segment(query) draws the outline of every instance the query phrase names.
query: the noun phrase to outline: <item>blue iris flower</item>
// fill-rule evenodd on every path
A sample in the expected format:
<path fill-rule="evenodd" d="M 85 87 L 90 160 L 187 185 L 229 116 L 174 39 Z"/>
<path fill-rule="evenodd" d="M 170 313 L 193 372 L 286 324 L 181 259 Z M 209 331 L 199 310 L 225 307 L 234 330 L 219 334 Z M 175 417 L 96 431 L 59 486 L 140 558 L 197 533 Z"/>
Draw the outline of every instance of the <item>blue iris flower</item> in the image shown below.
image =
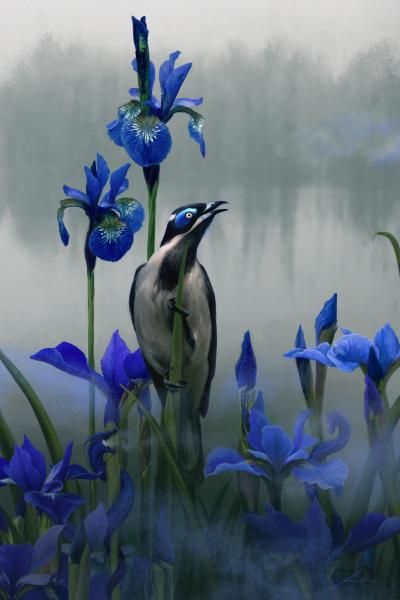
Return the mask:
<path fill-rule="evenodd" d="M 241 352 L 238 360 L 235 366 L 235 372 L 236 380 L 239 391 L 239 395 L 241 406 L 242 428 L 242 440 L 244 443 L 249 430 L 249 418 L 252 407 L 264 413 L 265 411 L 263 395 L 261 391 L 256 391 L 257 367 L 256 357 L 251 342 L 250 331 L 245 332 L 241 347 Z"/>
<path fill-rule="evenodd" d="M 254 514 L 248 514 L 243 519 L 254 535 L 259 546 L 263 551 L 295 556 L 308 571 L 315 585 L 323 587 L 328 585 L 326 573 L 330 565 L 338 558 L 348 553 L 357 553 L 364 552 L 384 542 L 400 532 L 400 517 L 387 517 L 378 513 L 369 513 L 351 528 L 345 538 L 343 525 L 339 515 L 334 514 L 332 530 L 328 526 L 325 514 L 320 505 L 317 498 L 314 498 L 300 523 L 294 522 L 286 515 L 267 506 L 267 512 L 265 516 Z"/>
<path fill-rule="evenodd" d="M 282 480 L 292 473 L 298 479 L 310 484 L 314 484 L 323 489 L 330 489 L 341 490 L 348 473 L 348 466 L 340 459 L 333 459 L 324 463 L 314 460 L 308 449 L 316 443 L 317 439 L 303 432 L 304 426 L 311 412 L 305 410 L 301 411 L 295 423 L 293 438 L 280 427 L 271 425 L 266 416 L 256 409 L 252 409 L 250 416 L 250 430 L 247 437 L 248 447 L 248 456 L 244 457 L 238 452 L 230 448 L 218 447 L 209 454 L 205 468 L 205 476 L 214 475 L 224 471 L 238 471 L 250 473 L 273 481 Z"/>
<path fill-rule="evenodd" d="M 34 546 L 30 544 L 11 545 L 5 544 L 0 545 L 0 596 L 12 600 L 23 597 L 42 598 L 51 598 L 52 585 L 55 576 L 43 572 L 43 568 L 47 567 L 56 554 L 58 545 L 58 541 L 64 527 L 58 525 L 50 528 L 39 538 Z M 39 594 L 39 590 L 43 590 L 43 595 Z"/>
<path fill-rule="evenodd" d="M 126 390 L 131 384 L 136 385 L 150 381 L 150 376 L 139 349 L 132 354 L 117 329 L 113 334 L 101 360 L 102 375 L 98 373 L 90 367 L 86 356 L 77 346 L 64 341 L 54 348 L 45 348 L 32 355 L 31 358 L 52 365 L 60 370 L 93 383 L 105 394 L 107 400 L 104 415 L 104 423 L 112 422 L 118 425 L 119 419 L 119 410 L 122 397 Z M 150 410 L 150 393 L 148 387 L 141 392 L 140 398 L 141 402 Z"/>
<path fill-rule="evenodd" d="M 201 114 L 194 110 L 192 106 L 198 106 L 203 102 L 203 98 L 176 98 L 191 68 L 192 63 L 187 63 L 178 67 L 174 66 L 181 53 L 178 51 L 171 53 L 169 57 L 161 66 L 159 70 L 159 80 L 161 92 L 161 98 L 160 102 L 153 94 L 153 87 L 155 79 L 155 65 L 149 60 L 148 39 L 148 32 L 145 17 L 139 20 L 132 16 L 136 57 L 132 63 L 134 71 L 138 73 L 139 87 L 128 90 L 134 99 L 118 108 L 118 117 L 107 126 L 108 135 L 116 144 L 123 147 L 131 158 L 142 167 L 147 167 L 160 164 L 167 156 L 171 148 L 172 142 L 170 131 L 166 125 L 176 113 L 185 113 L 189 115 L 188 131 L 191 138 L 198 143 L 203 157 L 205 156 L 205 144 L 203 134 L 205 120 Z"/>
<path fill-rule="evenodd" d="M 12 484 L 18 486 L 24 493 L 24 501 L 31 504 L 40 511 L 48 515 L 55 524 L 63 524 L 67 522 L 72 512 L 85 501 L 80 495 L 66 493 L 62 491 L 67 480 L 78 479 L 94 480 L 98 478 L 98 474 L 89 472 L 78 464 L 70 464 L 72 449 L 72 442 L 67 445 L 62 460 L 51 468 L 50 472 L 47 474 L 46 462 L 43 454 L 32 445 L 25 435 L 23 445 L 15 447 L 14 453 L 9 461 L 2 461 L 0 472 L 0 485 Z"/>
<path fill-rule="evenodd" d="M 69 235 L 63 220 L 65 208 L 76 207 L 81 208 L 89 218 L 89 227 L 87 239 L 88 248 L 93 255 L 103 260 L 115 262 L 122 258 L 132 246 L 135 233 L 141 228 L 144 220 L 144 210 L 141 204 L 135 199 L 126 197 L 118 198 L 128 187 L 127 172 L 130 167 L 129 163 L 122 166 L 110 175 L 110 170 L 103 155 L 97 154 L 97 158 L 90 167 L 85 166 L 84 170 L 86 177 L 86 192 L 64 185 L 63 190 L 68 198 L 60 202 L 60 207 L 57 214 L 60 236 L 64 246 L 69 244 Z M 109 191 L 103 194 L 103 190 L 109 179 L 110 185 Z"/>

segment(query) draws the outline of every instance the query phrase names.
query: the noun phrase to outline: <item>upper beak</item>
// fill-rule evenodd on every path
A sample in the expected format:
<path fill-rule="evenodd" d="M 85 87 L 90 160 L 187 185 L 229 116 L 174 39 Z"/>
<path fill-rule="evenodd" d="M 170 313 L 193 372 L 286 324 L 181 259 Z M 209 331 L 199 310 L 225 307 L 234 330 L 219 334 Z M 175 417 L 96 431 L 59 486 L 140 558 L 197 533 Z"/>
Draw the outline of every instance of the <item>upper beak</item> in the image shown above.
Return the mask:
<path fill-rule="evenodd" d="M 224 201 L 216 201 L 208 204 L 203 214 L 207 214 L 208 213 L 213 216 L 222 212 L 224 212 L 228 210 L 227 208 L 222 208 L 218 209 L 219 206 L 226 204 L 228 204 L 228 202 Z"/>

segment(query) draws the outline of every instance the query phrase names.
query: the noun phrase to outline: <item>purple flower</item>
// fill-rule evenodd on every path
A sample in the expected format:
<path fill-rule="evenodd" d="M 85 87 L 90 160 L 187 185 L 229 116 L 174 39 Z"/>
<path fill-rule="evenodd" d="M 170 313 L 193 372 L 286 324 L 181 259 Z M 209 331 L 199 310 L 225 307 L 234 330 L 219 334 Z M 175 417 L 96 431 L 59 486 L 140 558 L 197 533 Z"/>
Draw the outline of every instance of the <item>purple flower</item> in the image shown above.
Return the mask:
<path fill-rule="evenodd" d="M 144 210 L 142 206 L 137 200 L 130 198 L 118 198 L 128 187 L 127 172 L 130 167 L 129 163 L 122 166 L 110 175 L 110 170 L 106 161 L 102 155 L 97 154 L 97 158 L 90 167 L 85 166 L 84 170 L 86 177 L 86 192 L 64 185 L 63 190 L 68 198 L 60 202 L 60 207 L 57 214 L 60 236 L 64 246 L 69 244 L 69 235 L 63 220 L 65 208 L 76 207 L 81 208 L 89 219 L 89 227 L 87 245 L 93 255 L 103 260 L 115 262 L 122 258 L 132 246 L 134 235 L 142 226 L 144 219 Z M 103 190 L 110 177 L 110 190 L 103 195 Z"/>
<path fill-rule="evenodd" d="M 336 489 L 342 485 L 348 474 L 348 466 L 340 459 L 333 459 L 326 463 L 321 463 L 313 459 L 308 449 L 317 442 L 316 438 L 304 433 L 304 426 L 310 415 L 309 411 L 303 410 L 299 415 L 295 424 L 293 438 L 280 427 L 271 425 L 264 414 L 254 408 L 250 414 L 250 430 L 247 437 L 248 447 L 248 457 L 244 457 L 238 452 L 230 448 L 218 447 L 209 454 L 205 468 L 205 476 L 211 476 L 223 471 L 238 471 L 250 473 L 274 481 L 281 480 L 289 476 L 291 472 L 297 478 L 310 484 L 315 484 L 323 489 Z"/>
<path fill-rule="evenodd" d="M 50 595 L 53 579 L 53 575 L 41 573 L 42 569 L 48 565 L 55 556 L 57 549 L 58 540 L 64 528 L 63 526 L 54 526 L 45 532 L 38 540 L 34 546 L 30 544 L 12 545 L 4 544 L 0 546 L 0 595 L 12 600 L 21 597 L 25 591 L 27 591 L 33 587 L 38 590 L 46 588 Z M 51 596 L 43 595 L 43 598 Z"/>
<path fill-rule="evenodd" d="M 44 455 L 30 443 L 29 439 L 25 436 L 22 446 L 16 446 L 12 457 L 9 462 L 5 461 L 2 466 L 0 483 L 4 485 L 10 484 L 18 486 L 24 493 L 25 502 L 32 504 L 39 510 L 48 515 L 55 524 L 64 524 L 75 509 L 83 503 L 84 499 L 78 495 L 66 493 L 62 491 L 67 480 L 78 479 L 92 480 L 98 478 L 98 474 L 89 472 L 81 466 L 74 464 L 70 464 L 72 449 L 72 442 L 67 446 L 62 460 L 51 468 L 48 475 Z"/>
<path fill-rule="evenodd" d="M 170 132 L 166 124 L 177 113 L 182 112 L 189 115 L 188 131 L 191 138 L 199 145 L 202 156 L 205 157 L 205 144 L 203 134 L 205 120 L 201 114 L 195 111 L 193 107 L 202 104 L 203 98 L 176 98 L 193 64 L 187 63 L 178 67 L 174 66 L 180 54 L 179 50 L 170 54 L 169 58 L 162 64 L 159 70 L 159 78 L 161 93 L 160 102 L 153 94 L 153 87 L 155 80 L 155 68 L 149 57 L 148 36 L 148 31 L 145 17 L 139 20 L 132 16 L 133 28 L 133 33 L 136 57 L 132 62 L 133 69 L 138 75 L 139 88 L 130 88 L 129 92 L 134 99 L 119 108 L 117 118 L 107 125 L 107 131 L 110 138 L 118 145 L 123 147 L 131 158 L 142 167 L 147 167 L 160 164 L 166 157 L 171 149 L 172 141 Z"/>
<path fill-rule="evenodd" d="M 102 375 L 98 373 L 89 367 L 85 354 L 77 347 L 67 342 L 63 342 L 54 348 L 45 348 L 32 355 L 32 359 L 47 363 L 67 373 L 94 383 L 106 395 L 106 404 L 104 416 L 104 423 L 112 422 L 118 425 L 120 402 L 126 388 L 131 384 L 151 380 L 142 356 L 140 350 L 131 353 L 125 342 L 120 336 L 117 329 L 113 334 L 101 360 Z M 147 394 L 144 398 L 145 402 L 149 402 Z"/>

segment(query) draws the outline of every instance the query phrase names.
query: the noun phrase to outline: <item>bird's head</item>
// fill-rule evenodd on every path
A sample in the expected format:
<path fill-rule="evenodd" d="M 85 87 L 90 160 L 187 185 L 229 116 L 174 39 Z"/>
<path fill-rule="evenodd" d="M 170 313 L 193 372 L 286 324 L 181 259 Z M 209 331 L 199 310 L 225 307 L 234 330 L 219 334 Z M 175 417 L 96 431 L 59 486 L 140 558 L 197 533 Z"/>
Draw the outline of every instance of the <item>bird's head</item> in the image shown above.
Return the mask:
<path fill-rule="evenodd" d="M 219 208 L 223 205 L 228 203 L 224 201 L 217 201 L 206 204 L 204 203 L 194 203 L 179 207 L 172 212 L 169 218 L 165 233 L 160 246 L 170 243 L 175 237 L 177 242 L 183 240 L 190 242 L 191 249 L 196 250 L 204 234 L 216 215 L 227 210 L 226 208 Z"/>

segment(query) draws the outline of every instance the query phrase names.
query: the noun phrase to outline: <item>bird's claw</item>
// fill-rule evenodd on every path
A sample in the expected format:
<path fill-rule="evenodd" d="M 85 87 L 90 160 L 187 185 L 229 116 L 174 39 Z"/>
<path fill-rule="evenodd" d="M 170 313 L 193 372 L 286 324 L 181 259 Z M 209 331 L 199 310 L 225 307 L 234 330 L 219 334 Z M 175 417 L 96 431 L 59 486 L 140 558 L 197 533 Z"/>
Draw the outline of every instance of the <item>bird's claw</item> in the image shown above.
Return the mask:
<path fill-rule="evenodd" d="M 168 299 L 168 307 L 171 311 L 176 312 L 182 315 L 182 317 L 186 318 L 189 316 L 189 312 L 184 308 L 183 307 L 181 308 L 177 306 L 176 302 L 176 298 L 172 298 Z"/>

